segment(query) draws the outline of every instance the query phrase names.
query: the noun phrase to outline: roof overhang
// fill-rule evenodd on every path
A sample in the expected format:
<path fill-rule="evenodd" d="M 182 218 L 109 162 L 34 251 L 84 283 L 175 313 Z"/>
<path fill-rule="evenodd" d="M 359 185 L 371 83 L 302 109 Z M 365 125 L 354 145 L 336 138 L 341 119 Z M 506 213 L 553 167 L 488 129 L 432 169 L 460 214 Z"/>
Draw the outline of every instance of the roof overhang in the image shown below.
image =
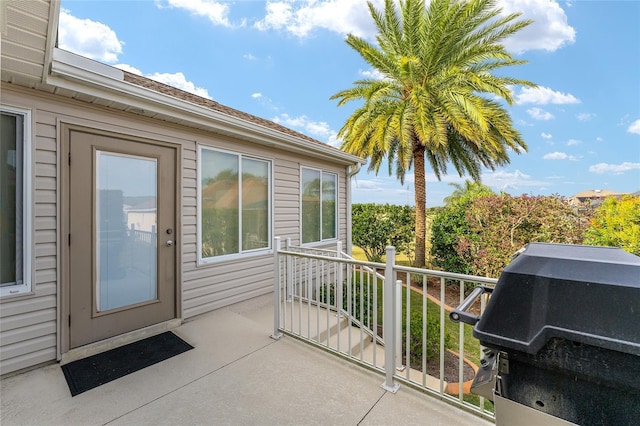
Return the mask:
<path fill-rule="evenodd" d="M 270 147 L 323 158 L 345 165 L 363 164 L 367 161 L 324 144 L 303 139 L 236 117 L 137 85 L 124 81 L 124 71 L 54 47 L 52 57 L 50 72 L 46 79 L 46 84 L 88 97 L 99 99 L 101 104 L 110 103 L 127 106 L 126 110 L 132 112 L 212 132 L 226 135 Z"/>

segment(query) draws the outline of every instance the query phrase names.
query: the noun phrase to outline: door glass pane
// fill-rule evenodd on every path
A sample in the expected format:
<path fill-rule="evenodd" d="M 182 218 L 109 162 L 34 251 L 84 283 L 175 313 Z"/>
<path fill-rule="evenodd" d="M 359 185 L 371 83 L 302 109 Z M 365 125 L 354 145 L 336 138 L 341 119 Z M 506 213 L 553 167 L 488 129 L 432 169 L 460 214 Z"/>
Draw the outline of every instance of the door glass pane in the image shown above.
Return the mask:
<path fill-rule="evenodd" d="M 157 299 L 157 163 L 155 159 L 97 151 L 96 162 L 96 267 L 97 271 L 96 292 L 98 311 L 104 311 L 142 302 Z"/>

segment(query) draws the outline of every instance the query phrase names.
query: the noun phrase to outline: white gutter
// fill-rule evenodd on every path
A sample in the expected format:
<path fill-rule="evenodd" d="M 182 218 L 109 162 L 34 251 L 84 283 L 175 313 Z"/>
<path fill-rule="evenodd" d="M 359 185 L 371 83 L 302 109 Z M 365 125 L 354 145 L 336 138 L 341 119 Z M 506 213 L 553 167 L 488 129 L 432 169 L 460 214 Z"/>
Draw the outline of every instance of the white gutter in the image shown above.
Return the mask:
<path fill-rule="evenodd" d="M 202 106 L 195 104 L 124 81 L 124 73 L 120 70 L 63 50 L 55 48 L 53 54 L 51 73 L 48 77 L 46 83 L 54 86 L 122 104 L 128 105 L 132 108 L 172 117 L 186 124 L 218 133 L 226 133 L 245 140 L 276 148 L 303 154 L 314 154 L 347 165 L 363 164 L 365 160 L 327 145 L 310 141 Z"/>
<path fill-rule="evenodd" d="M 50 70 L 54 49 L 57 43 L 57 39 L 60 7 L 60 0 L 50 0 L 48 21 L 47 36 L 45 43 L 45 54 L 42 78 L 41 82 L 45 83 L 50 71 Z"/>

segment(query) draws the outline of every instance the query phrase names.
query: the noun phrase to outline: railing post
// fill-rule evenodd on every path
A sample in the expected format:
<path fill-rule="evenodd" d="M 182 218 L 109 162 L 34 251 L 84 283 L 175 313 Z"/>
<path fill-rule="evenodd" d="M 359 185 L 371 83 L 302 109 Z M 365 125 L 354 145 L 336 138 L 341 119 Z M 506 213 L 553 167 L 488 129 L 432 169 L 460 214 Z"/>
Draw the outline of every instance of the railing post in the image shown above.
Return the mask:
<path fill-rule="evenodd" d="M 338 258 L 342 258 L 342 241 L 340 240 L 338 240 L 336 249 L 337 253 L 336 257 Z"/>
<path fill-rule="evenodd" d="M 395 295 L 394 286 L 396 285 L 393 272 L 395 263 L 395 247 L 389 245 L 386 249 L 386 261 L 384 287 L 383 314 L 383 337 L 385 341 L 385 382 L 380 386 L 384 389 L 393 393 L 397 392 L 399 385 L 394 383 L 395 365 L 394 343 L 396 339 L 395 335 L 396 331 L 394 324 L 395 320 Z"/>
<path fill-rule="evenodd" d="M 282 337 L 282 333 L 280 331 L 280 313 L 281 291 L 281 281 L 279 253 L 281 249 L 281 241 L 280 237 L 275 237 L 274 240 L 274 330 L 271 338 L 278 340 Z"/>

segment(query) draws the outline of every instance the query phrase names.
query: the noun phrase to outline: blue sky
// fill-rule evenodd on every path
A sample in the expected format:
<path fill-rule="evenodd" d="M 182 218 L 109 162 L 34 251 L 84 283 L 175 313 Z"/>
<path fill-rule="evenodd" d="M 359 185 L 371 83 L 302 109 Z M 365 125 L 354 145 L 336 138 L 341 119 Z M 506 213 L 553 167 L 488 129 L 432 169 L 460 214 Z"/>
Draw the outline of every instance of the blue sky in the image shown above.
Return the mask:
<path fill-rule="evenodd" d="M 278 122 L 327 143 L 339 146 L 336 134 L 357 104 L 340 107 L 328 98 L 364 76 L 377 77 L 371 68 L 343 40 L 349 32 L 373 41 L 374 29 L 364 0 L 228 1 L 200 0 L 77 1 L 63 0 L 60 21 L 59 46 L 99 61 L 179 87 L 237 109 Z M 529 147 L 528 153 L 512 154 L 510 165 L 482 174 L 483 183 L 498 191 L 521 194 L 570 196 L 586 189 L 608 189 L 620 192 L 640 191 L 640 1 L 607 1 L 497 0 L 505 12 L 520 12 L 535 23 L 505 42 L 507 48 L 529 63 L 505 70 L 508 75 L 536 82 L 538 89 L 513 88 L 517 102 L 508 110 Z M 382 167 L 378 176 L 364 168 L 354 179 L 353 202 L 413 204 L 413 172 L 403 186 Z M 427 170 L 427 206 L 441 205 L 443 199 L 453 191 L 450 182 L 463 183 L 453 168 L 440 182 Z M 372 2 L 380 8 L 383 1 Z"/>

